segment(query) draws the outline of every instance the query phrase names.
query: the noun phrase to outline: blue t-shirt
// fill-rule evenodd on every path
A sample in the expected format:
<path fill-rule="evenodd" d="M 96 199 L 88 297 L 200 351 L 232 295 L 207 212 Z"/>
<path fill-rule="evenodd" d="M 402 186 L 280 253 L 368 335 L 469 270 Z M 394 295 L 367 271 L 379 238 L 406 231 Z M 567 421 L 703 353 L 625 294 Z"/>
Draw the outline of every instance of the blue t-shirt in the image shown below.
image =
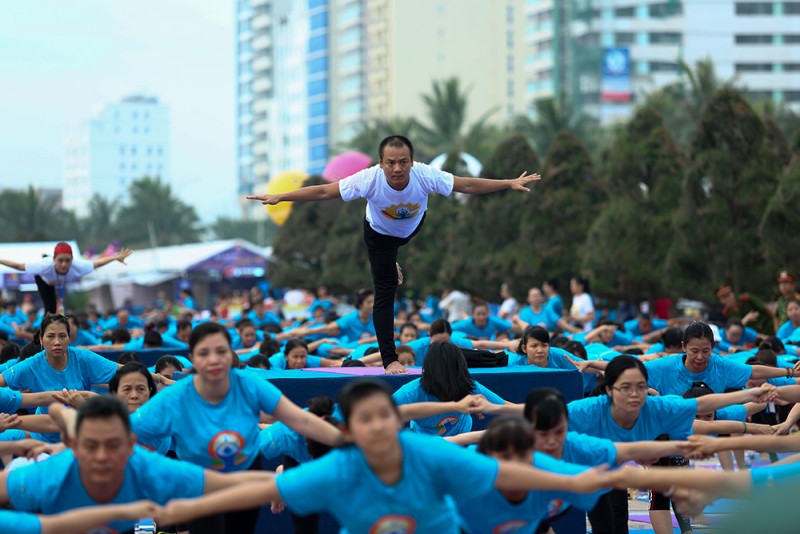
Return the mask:
<path fill-rule="evenodd" d="M 647 333 L 643 333 L 640 328 L 638 319 L 627 320 L 623 325 L 626 333 L 635 338 L 639 338 L 652 332 L 667 327 L 667 321 L 659 318 L 651 318 L 652 330 Z"/>
<path fill-rule="evenodd" d="M 776 335 L 782 342 L 790 338 L 790 337 L 797 328 L 793 325 L 791 321 L 788 320 L 780 326 L 776 334 Z"/>
<path fill-rule="evenodd" d="M 454 511 L 445 498 L 449 494 L 457 503 L 475 496 L 487 494 L 494 484 L 498 470 L 498 463 L 492 459 L 450 443 L 440 438 L 404 431 L 399 434 L 399 441 L 402 448 L 402 474 L 397 482 L 390 486 L 381 481 L 371 469 L 360 449 L 352 445 L 336 449 L 319 459 L 289 470 L 275 478 L 282 499 L 295 514 L 304 515 L 327 511 L 350 533 L 403 533 L 408 532 L 458 534 L 458 525 Z"/>
<path fill-rule="evenodd" d="M 712 354 L 709 359 L 706 369 L 699 373 L 690 372 L 686 367 L 683 360 L 684 353 L 671 356 L 667 356 L 644 363 L 648 373 L 648 385 L 663 395 L 683 395 L 691 386 L 693 382 L 701 381 L 707 384 L 714 393 L 722 393 L 729 388 L 742 389 L 751 376 L 752 370 L 750 366 L 736 363 L 720 356 Z"/>
<path fill-rule="evenodd" d="M 259 316 L 254 310 L 249 311 L 246 316 L 246 317 L 252 321 L 259 330 L 263 329 L 264 326 L 271 325 L 280 325 L 281 321 L 279 316 L 274 313 L 270 311 L 265 311 L 263 316 Z"/>
<path fill-rule="evenodd" d="M 282 422 L 277 422 L 259 432 L 258 443 L 259 450 L 266 460 L 287 456 L 300 463 L 310 462 L 312 459 L 308 451 L 305 436 L 296 432 Z"/>
<path fill-rule="evenodd" d="M 611 400 L 608 394 L 574 401 L 568 404 L 569 428 L 576 432 L 609 439 L 615 442 L 628 442 L 653 440 L 664 433 L 674 440 L 684 439 L 692 433 L 692 428 L 697 412 L 697 399 L 685 399 L 672 395 L 653 397 L 648 397 L 642 406 L 637 420 L 631 429 L 624 429 L 615 422 L 611 414 Z"/>
<path fill-rule="evenodd" d="M 481 328 L 475 325 L 473 318 L 469 318 L 456 321 L 452 324 L 452 332 L 461 332 L 470 337 L 478 339 L 489 340 L 494 339 L 497 333 L 504 333 L 511 329 L 512 323 L 494 315 L 487 316 L 487 325 Z"/>
<path fill-rule="evenodd" d="M 17 512 L 5 510 L 0 510 L 0 532 L 4 532 L 18 534 L 41 534 L 41 522 L 37 515 L 29 513 Z"/>
<path fill-rule="evenodd" d="M 614 466 L 617 462 L 617 449 L 615 444 L 612 440 L 579 433 L 580 432 L 569 431 L 567 433 L 563 449 L 563 453 L 562 460 L 575 464 L 590 466 L 598 466 L 603 465 Z"/>
<path fill-rule="evenodd" d="M 416 432 L 443 436 L 453 436 L 472 430 L 472 415 L 455 412 L 449 412 L 421 419 L 415 419 L 410 422 L 410 429 Z M 398 405 L 402 405 L 420 402 L 440 402 L 440 400 L 424 391 L 421 386 L 421 382 L 419 378 L 400 387 L 392 396 Z M 489 402 L 496 404 L 505 404 L 504 400 L 496 394 L 475 381 L 471 394 L 483 394 Z"/>
<path fill-rule="evenodd" d="M 4 371 L 2 375 L 10 388 L 17 390 L 35 392 L 60 391 L 65 388 L 89 392 L 94 384 L 107 384 L 118 370 L 118 364 L 88 350 L 68 346 L 68 358 L 66 367 L 61 371 L 57 371 L 47 362 L 45 350 L 23 361 Z M 34 433 L 31 437 L 56 444 L 59 440 L 59 433 L 45 434 Z M 36 413 L 43 414 L 48 412 L 48 407 L 38 407 Z"/>
<path fill-rule="evenodd" d="M 78 463 L 71 450 L 66 450 L 43 461 L 20 468 L 8 473 L 7 486 L 10 502 L 18 511 L 54 514 L 87 506 L 95 506 L 100 504 L 88 495 L 80 478 Z M 123 484 L 109 504 L 124 504 L 146 499 L 162 505 L 175 498 L 196 498 L 204 493 L 204 471 L 200 467 L 161 456 L 135 446 L 133 454 L 128 459 Z M 112 521 L 107 526 L 121 532 L 134 529 L 135 521 Z"/>
<path fill-rule="evenodd" d="M 76 337 L 75 341 L 70 342 L 70 346 L 83 346 L 96 345 L 100 343 L 101 339 L 89 332 L 83 329 L 78 329 L 76 333 Z"/>
<path fill-rule="evenodd" d="M 546 300 L 545 306 L 556 318 L 561 318 L 563 314 L 564 306 L 562 297 L 559 295 L 555 295 Z"/>
<path fill-rule="evenodd" d="M 22 394 L 19 392 L 6 387 L 0 387 L 0 413 L 13 414 L 20 408 L 22 401 Z"/>
<path fill-rule="evenodd" d="M 755 329 L 748 327 L 744 327 L 743 333 L 741 339 L 735 345 L 744 345 L 750 343 L 754 343 L 757 339 L 758 333 Z M 720 329 L 721 340 L 718 344 L 718 349 L 722 351 L 727 352 L 734 344 L 727 340 L 726 329 Z"/>
<path fill-rule="evenodd" d="M 747 416 L 747 409 L 745 405 L 733 405 L 716 410 L 716 420 L 724 420 L 746 422 Z"/>
<path fill-rule="evenodd" d="M 529 305 L 520 311 L 519 316 L 520 320 L 533 326 L 541 326 L 549 330 L 554 330 L 560 315 L 556 315 L 552 309 L 544 305 L 538 313 L 533 310 Z"/>
<path fill-rule="evenodd" d="M 415 351 L 415 367 L 422 367 L 425 358 L 430 347 L 431 342 L 430 337 L 421 337 L 406 344 Z M 463 333 L 459 332 L 453 332 L 451 336 L 450 342 L 462 348 L 473 349 L 473 344 L 471 340 L 467 339 Z"/>
<path fill-rule="evenodd" d="M 270 370 L 287 370 L 287 362 L 284 354 L 280 352 L 269 357 L 270 366 Z M 321 358 L 317 356 L 307 355 L 305 368 L 317 368 L 321 367 Z"/>
<path fill-rule="evenodd" d="M 179 458 L 200 466 L 227 472 L 247 469 L 257 457 L 260 411 L 271 415 L 283 394 L 273 385 L 248 373 L 233 369 L 230 374 L 230 390 L 221 402 L 213 404 L 201 397 L 195 388 L 194 381 L 196 377 L 182 380 L 160 392 L 135 412 L 131 417 L 133 431 L 144 444 L 153 447 L 158 446 L 157 441 L 170 437 L 174 438 L 175 452 Z"/>
<path fill-rule="evenodd" d="M 358 315 L 358 310 L 357 310 L 341 317 L 335 321 L 340 329 L 340 333 L 338 337 L 346 343 L 350 343 L 357 342 L 361 339 L 376 336 L 373 322 L 372 313 L 366 323 L 361 321 Z"/>
<path fill-rule="evenodd" d="M 550 346 L 546 368 L 579 371 L 567 357 L 574 356 L 564 349 Z M 505 351 L 509 356 L 508 363 L 508 367 L 525 366 L 529 365 L 526 354 L 513 353 L 507 350 Z M 592 373 L 582 373 L 581 377 L 583 382 L 583 391 L 586 393 L 592 391 L 596 385 L 597 375 Z"/>
<path fill-rule="evenodd" d="M 510 503 L 499 490 L 492 488 L 486 495 L 475 495 L 470 499 L 457 503 L 457 508 L 462 528 L 469 534 L 502 533 L 533 534 L 540 521 L 556 515 L 570 505 L 583 510 L 588 510 L 593 508 L 602 492 L 584 494 L 553 490 L 539 491 L 529 491 L 524 500 L 518 503 Z M 588 467 L 560 461 L 540 453 L 534 453 L 533 467 L 557 474 L 572 476 L 585 472 Z"/>

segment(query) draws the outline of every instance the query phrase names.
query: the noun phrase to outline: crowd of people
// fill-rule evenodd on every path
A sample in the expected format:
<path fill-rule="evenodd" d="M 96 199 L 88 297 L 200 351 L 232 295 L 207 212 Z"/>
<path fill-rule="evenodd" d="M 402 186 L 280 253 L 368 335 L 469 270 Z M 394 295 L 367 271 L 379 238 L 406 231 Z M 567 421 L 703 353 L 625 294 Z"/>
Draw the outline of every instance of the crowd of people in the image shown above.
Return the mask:
<path fill-rule="evenodd" d="M 215 305 L 204 311 L 187 289 L 175 301 L 165 295 L 146 310 L 129 305 L 103 314 L 95 308 L 56 314 L 71 267 L 81 265 L 61 243 L 52 258 L 55 280 L 43 279 L 39 287 L 45 310 L 25 310 L 8 300 L 0 317 L 0 493 L 2 531 L 19 533 L 128 532 L 155 519 L 158 531 L 195 534 L 255 532 L 261 507 L 291 514 L 295 532 L 319 532 L 319 513 L 330 513 L 347 533 L 564 533 L 560 519 L 571 509 L 586 511 L 594 534 L 628 532 L 629 488 L 650 489 L 650 520 L 656 533 L 672 532 L 671 507 L 683 533 L 689 533 L 707 503 L 722 497 L 744 497 L 775 488 L 790 491 L 800 472 L 796 456 L 749 470 L 742 451 L 800 452 L 800 439 L 790 434 L 800 417 L 797 355 L 800 344 L 800 306 L 792 273 L 778 274 L 779 297 L 771 304 L 723 284 L 716 290 L 723 320 L 716 325 L 699 316 L 656 317 L 643 308 L 633 317 L 600 313 L 586 278 L 571 277 L 568 296 L 561 296 L 558 278 L 529 289 L 522 304 L 504 284 L 498 305 L 475 299 L 453 287 L 419 302 L 394 295 L 403 278 L 396 254 L 422 227 L 428 193 L 489 193 L 507 188 L 526 193 L 538 174 L 507 180 L 465 179 L 414 163 L 411 142 L 395 135 L 380 144 L 380 165 L 334 184 L 304 188 L 292 194 L 253 197 L 264 202 L 368 198 L 364 229 L 375 286 L 342 303 L 322 288 L 308 295 L 305 313 L 289 316 L 275 297 L 254 286 L 247 294 L 220 295 Z M 287 398 L 270 379 L 307 368 L 382 366 L 387 374 L 402 374 L 417 366 L 422 374 L 393 391 L 380 379 L 350 378 L 336 399 L 317 395 L 303 408 Z M 556 388 L 533 389 L 523 403 L 512 402 L 475 380 L 470 368 L 497 367 L 507 371 L 557 369 L 581 383 L 584 398 L 567 400 Z M 723 470 L 691 469 L 691 460 L 717 455 Z M 150 348 L 165 353 L 151 368 L 140 361 Z M 473 430 L 473 417 L 492 417 L 486 430 Z M 275 472 L 263 468 L 267 460 L 283 459 Z M 34 273 L 27 264 L 3 260 L 4 264 Z M 126 259 L 128 250 L 107 261 Z"/>

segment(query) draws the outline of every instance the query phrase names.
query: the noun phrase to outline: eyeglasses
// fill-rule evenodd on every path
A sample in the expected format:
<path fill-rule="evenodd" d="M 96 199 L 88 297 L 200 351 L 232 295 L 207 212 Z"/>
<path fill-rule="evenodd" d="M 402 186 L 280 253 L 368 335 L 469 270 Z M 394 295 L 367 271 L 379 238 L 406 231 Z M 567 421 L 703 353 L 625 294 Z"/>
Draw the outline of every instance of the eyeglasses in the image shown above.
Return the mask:
<path fill-rule="evenodd" d="M 618 391 L 624 395 L 630 395 L 635 392 L 638 395 L 645 395 L 648 391 L 648 386 L 644 385 L 640 385 L 638 386 L 625 386 L 620 388 L 612 386 L 612 389 Z"/>

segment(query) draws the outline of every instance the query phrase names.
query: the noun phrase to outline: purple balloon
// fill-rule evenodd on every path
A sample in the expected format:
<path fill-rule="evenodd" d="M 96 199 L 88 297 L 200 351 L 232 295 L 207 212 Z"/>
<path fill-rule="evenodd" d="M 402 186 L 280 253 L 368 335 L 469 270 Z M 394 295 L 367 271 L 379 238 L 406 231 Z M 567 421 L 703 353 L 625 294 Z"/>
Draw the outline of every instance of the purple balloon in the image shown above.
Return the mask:
<path fill-rule="evenodd" d="M 331 159 L 325 168 L 322 174 L 323 178 L 330 182 L 335 182 L 364 169 L 370 166 L 371 158 L 363 153 L 357 152 L 346 152 Z"/>

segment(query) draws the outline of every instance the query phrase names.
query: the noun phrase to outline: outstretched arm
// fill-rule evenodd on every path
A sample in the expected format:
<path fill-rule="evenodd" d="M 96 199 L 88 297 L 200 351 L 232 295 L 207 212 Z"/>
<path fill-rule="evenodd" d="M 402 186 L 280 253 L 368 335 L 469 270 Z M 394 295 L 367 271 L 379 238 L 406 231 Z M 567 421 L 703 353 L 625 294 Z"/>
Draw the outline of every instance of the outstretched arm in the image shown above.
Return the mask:
<path fill-rule="evenodd" d="M 514 179 L 499 180 L 480 178 L 467 178 L 454 176 L 454 180 L 453 191 L 468 194 L 484 194 L 511 189 L 523 192 L 531 192 L 527 184 L 541 179 L 540 175 L 536 174 L 529 175 L 524 171 L 518 178 Z"/>
<path fill-rule="evenodd" d="M 26 267 L 26 263 L 17 262 L 9 260 L 0 259 L 0 264 L 19 271 L 25 271 Z"/>
<path fill-rule="evenodd" d="M 117 254 L 109 256 L 99 258 L 92 260 L 93 266 L 96 269 L 114 261 L 118 261 L 124 264 L 126 258 L 132 254 L 132 249 L 128 248 L 124 248 L 117 253 Z"/>
<path fill-rule="evenodd" d="M 134 503 L 124 504 L 114 504 L 81 508 L 50 516 L 40 516 L 41 534 L 68 534 L 84 532 L 90 529 L 120 519 L 135 520 L 156 515 L 162 509 L 157 504 L 147 501 L 139 501 Z"/>
<path fill-rule="evenodd" d="M 265 205 L 274 205 L 285 201 L 304 202 L 321 201 L 341 198 L 338 181 L 330 184 L 308 186 L 290 192 L 273 195 L 250 195 L 245 198 L 259 201 Z"/>

